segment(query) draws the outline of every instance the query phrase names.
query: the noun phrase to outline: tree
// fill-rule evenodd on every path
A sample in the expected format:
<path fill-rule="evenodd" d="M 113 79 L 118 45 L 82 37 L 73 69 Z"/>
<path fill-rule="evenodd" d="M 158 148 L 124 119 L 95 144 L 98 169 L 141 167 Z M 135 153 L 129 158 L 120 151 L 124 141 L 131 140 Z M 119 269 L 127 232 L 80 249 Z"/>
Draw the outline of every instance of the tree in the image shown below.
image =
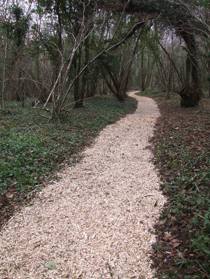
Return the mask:
<path fill-rule="evenodd" d="M 202 95 L 202 92 L 200 78 L 197 46 L 195 38 L 196 34 L 200 33 L 205 36 L 209 34 L 209 29 L 197 15 L 199 13 L 200 3 L 196 5 L 194 1 L 190 1 L 184 2 L 180 0 L 179 1 L 159 0 L 161 1 L 149 0 L 132 0 L 128 2 L 126 1 L 115 1 L 115 3 L 112 1 L 103 1 L 102 5 L 104 8 L 119 11 L 124 10 L 128 13 L 135 14 L 139 13 L 139 17 L 143 13 L 147 13 L 151 19 L 155 19 L 162 23 L 169 28 L 170 27 L 174 29 L 178 35 L 182 37 L 185 42 L 188 54 L 187 53 L 186 63 L 192 67 L 186 67 L 186 71 L 190 71 L 190 85 L 186 84 L 180 93 L 181 99 L 181 105 L 186 107 L 191 106 L 196 106 L 198 105 Z M 186 76 L 189 76 L 189 72 L 186 72 Z"/>
<path fill-rule="evenodd" d="M 53 118 L 57 118 L 74 104 L 75 108 L 82 107 L 86 97 L 93 96 L 95 92 L 110 92 L 123 101 L 126 97 L 126 92 L 134 72 L 137 79 L 141 80 L 142 91 L 151 86 L 158 87 L 169 95 L 171 91 L 178 91 L 183 106 L 194 106 L 198 104 L 202 95 L 202 89 L 200 62 L 200 53 L 201 47 L 198 46 L 198 38 L 207 37 L 209 33 L 208 26 L 203 19 L 203 1 L 147 0 L 114 1 L 76 0 L 38 0 L 31 5 L 31 1 L 26 0 L 24 6 L 21 1 L 18 5 L 9 5 L 13 2 L 8 1 L 8 7 L 0 10 L 2 47 L 0 70 L 1 88 L 1 106 L 4 107 L 4 97 L 19 100 L 24 105 L 26 98 L 33 98 L 36 105 L 43 103 L 43 109 L 48 110 Z M 173 44 L 172 34 L 176 40 Z M 208 74 L 205 70 L 204 77 Z M 181 54 L 181 60 L 177 54 Z"/>

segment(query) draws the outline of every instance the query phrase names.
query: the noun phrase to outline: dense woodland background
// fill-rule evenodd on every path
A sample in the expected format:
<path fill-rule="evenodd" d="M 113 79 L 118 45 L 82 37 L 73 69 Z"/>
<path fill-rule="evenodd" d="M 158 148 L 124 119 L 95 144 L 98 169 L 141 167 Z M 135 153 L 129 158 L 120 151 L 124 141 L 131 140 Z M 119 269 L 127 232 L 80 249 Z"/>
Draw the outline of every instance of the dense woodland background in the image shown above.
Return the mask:
<path fill-rule="evenodd" d="M 107 1 L 66 1 L 62 0 L 54 1 L 49 0 L 31 1 L 12 1 L 8 0 L 1 3 L 0 10 L 1 24 L 0 28 L 1 42 L 0 64 L 1 98 L 1 106 L 4 110 L 6 100 L 14 100 L 24 105 L 29 101 L 33 107 L 41 107 L 49 110 L 52 117 L 57 117 L 69 108 L 73 99 L 76 107 L 82 107 L 84 98 L 111 93 L 123 102 L 128 88 L 139 88 L 143 91 L 147 89 L 163 90 L 169 98 L 171 93 L 179 93 L 183 100 L 183 105 L 190 106 L 197 105 L 203 92 L 206 96 L 210 94 L 208 72 L 209 68 L 208 37 L 209 33 L 208 24 L 209 16 L 208 1 L 184 1 L 174 1 L 169 5 L 167 1 L 159 1 L 159 5 L 149 1 L 143 6 L 130 7 L 128 3 Z M 186 96 L 194 93 L 194 100 L 186 100 Z M 139 1 L 142 6 L 143 1 Z"/>
<path fill-rule="evenodd" d="M 13 213 L 28 197 L 28 193 L 41 188 L 56 170 L 65 163 L 71 164 L 79 159 L 78 151 L 90 142 L 105 126 L 134 111 L 136 107 L 136 101 L 128 96 L 128 90 L 141 90 L 140 94 L 155 98 L 159 105 L 162 115 L 158 122 L 154 142 L 155 162 L 162 176 L 163 191 L 169 199 L 157 228 L 158 240 L 154 249 L 154 262 L 158 270 L 158 278 L 203 279 L 210 278 L 210 194 L 209 190 L 210 176 L 210 148 L 209 144 L 210 112 L 210 2 L 206 0 L 133 0 L 129 1 L 63 0 L 1 0 L 0 5 L 0 208 L 1 212 L 0 225 L 4 224 Z"/>

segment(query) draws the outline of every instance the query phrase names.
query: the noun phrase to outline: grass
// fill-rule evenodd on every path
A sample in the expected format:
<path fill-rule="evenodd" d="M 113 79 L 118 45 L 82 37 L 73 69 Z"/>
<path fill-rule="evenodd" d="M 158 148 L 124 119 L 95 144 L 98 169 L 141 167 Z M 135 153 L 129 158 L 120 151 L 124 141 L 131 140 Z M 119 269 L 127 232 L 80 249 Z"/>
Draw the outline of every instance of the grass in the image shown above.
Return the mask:
<path fill-rule="evenodd" d="M 154 146 L 155 162 L 160 172 L 162 180 L 162 189 L 167 198 L 167 203 L 163 211 L 156 230 L 158 236 L 156 244 L 154 246 L 154 263 L 157 269 L 157 277 L 163 279 L 205 279 L 210 278 L 210 140 L 210 100 L 206 98 L 203 102 L 201 108 L 180 108 L 179 103 L 179 99 L 175 96 L 169 100 L 159 94 L 158 95 L 152 94 L 152 96 L 158 102 L 162 115 L 157 123 L 156 132 L 153 140 Z"/>
<path fill-rule="evenodd" d="M 16 199 L 22 199 L 26 194 L 35 189 L 39 189 L 40 185 L 60 168 L 64 162 L 70 164 L 74 161 L 75 156 L 83 147 L 91 142 L 94 138 L 105 126 L 118 120 L 128 113 L 132 113 L 136 108 L 136 101 L 130 98 L 124 103 L 120 103 L 112 97 L 98 97 L 88 100 L 84 109 L 72 110 L 64 116 L 61 122 L 49 122 L 45 117 L 41 116 L 42 112 L 27 106 L 23 109 L 18 103 L 11 103 L 7 104 L 7 112 L 0 112 L 0 207 L 10 202 L 7 197 L 13 197 L 14 194 Z M 2 197 L 6 197 L 6 201 Z"/>

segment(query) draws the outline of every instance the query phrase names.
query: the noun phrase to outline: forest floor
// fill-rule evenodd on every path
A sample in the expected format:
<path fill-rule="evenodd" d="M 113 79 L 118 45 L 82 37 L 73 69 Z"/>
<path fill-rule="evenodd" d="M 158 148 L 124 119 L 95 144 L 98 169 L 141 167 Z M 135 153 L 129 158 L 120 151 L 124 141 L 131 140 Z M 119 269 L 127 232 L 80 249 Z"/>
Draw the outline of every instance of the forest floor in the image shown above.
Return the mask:
<path fill-rule="evenodd" d="M 115 278 L 126 279 L 130 278 L 151 279 L 154 275 L 154 271 L 151 267 L 151 259 L 152 245 L 155 241 L 154 226 L 166 201 L 160 191 L 160 181 L 152 160 L 154 159 L 149 141 L 153 136 L 155 126 L 157 119 L 160 115 L 157 106 L 151 98 L 134 96 L 138 101 L 138 107 L 135 113 L 129 115 L 104 129 L 91 147 L 86 149 L 81 160 L 75 166 L 67 167 L 60 173 L 60 180 L 46 186 L 34 200 L 32 205 L 27 206 L 13 216 L 0 233 L 0 278 L 19 279 L 37 279 L 52 278 L 61 279 L 68 278 L 103 279 Z"/>
<path fill-rule="evenodd" d="M 15 102 L 8 103 L 5 111 L 0 111 L 0 213 L 0 227 L 18 210 L 26 203 L 30 202 L 36 194 L 51 179 L 56 179 L 55 174 L 57 170 L 61 169 L 66 165 L 73 165 L 80 160 L 80 154 L 82 149 L 91 143 L 101 130 L 107 125 L 115 122 L 126 115 L 135 111 L 137 104 L 135 99 L 129 98 L 124 104 L 120 103 L 113 97 L 96 97 L 86 100 L 84 108 L 76 110 L 72 109 L 64 115 L 60 121 L 48 121 L 48 113 L 38 109 L 34 109 L 28 101 L 23 109 L 20 104 Z"/>
<path fill-rule="evenodd" d="M 150 97 L 152 96 L 159 105 L 161 116 L 157 123 L 153 142 L 156 168 L 157 167 L 161 175 L 161 183 L 163 192 L 167 200 L 156 228 L 156 232 L 158 236 L 156 244 L 154 246 L 154 255 L 153 259 L 158 272 L 157 277 L 163 279 L 210 279 L 210 169 L 210 99 L 204 99 L 199 108 L 181 108 L 179 98 L 174 95 L 168 100 L 161 94 L 148 92 Z"/>

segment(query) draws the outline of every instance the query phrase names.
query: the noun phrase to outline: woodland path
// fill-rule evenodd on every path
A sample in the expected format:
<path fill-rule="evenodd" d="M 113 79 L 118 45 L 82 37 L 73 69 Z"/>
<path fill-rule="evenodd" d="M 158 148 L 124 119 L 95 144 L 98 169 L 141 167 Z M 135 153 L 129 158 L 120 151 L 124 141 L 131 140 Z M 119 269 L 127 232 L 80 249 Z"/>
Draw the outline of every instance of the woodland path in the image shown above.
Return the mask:
<path fill-rule="evenodd" d="M 132 93 L 138 101 L 138 107 L 135 113 L 127 116 L 116 123 L 104 129 L 91 147 L 87 148 L 81 161 L 75 167 L 67 167 L 61 174 L 62 178 L 57 182 L 47 186 L 34 201 L 32 205 L 24 208 L 12 218 L 0 234 L 0 278 L 17 279 L 109 279 L 113 278 L 126 279 L 148 279 L 153 278 L 153 271 L 150 266 L 150 255 L 152 244 L 156 238 L 153 232 L 154 224 L 164 203 L 164 198 L 159 189 L 159 178 L 152 162 L 152 153 L 149 148 L 149 139 L 153 136 L 154 126 L 159 115 L 159 111 L 154 101 L 149 98 L 136 96 Z"/>

